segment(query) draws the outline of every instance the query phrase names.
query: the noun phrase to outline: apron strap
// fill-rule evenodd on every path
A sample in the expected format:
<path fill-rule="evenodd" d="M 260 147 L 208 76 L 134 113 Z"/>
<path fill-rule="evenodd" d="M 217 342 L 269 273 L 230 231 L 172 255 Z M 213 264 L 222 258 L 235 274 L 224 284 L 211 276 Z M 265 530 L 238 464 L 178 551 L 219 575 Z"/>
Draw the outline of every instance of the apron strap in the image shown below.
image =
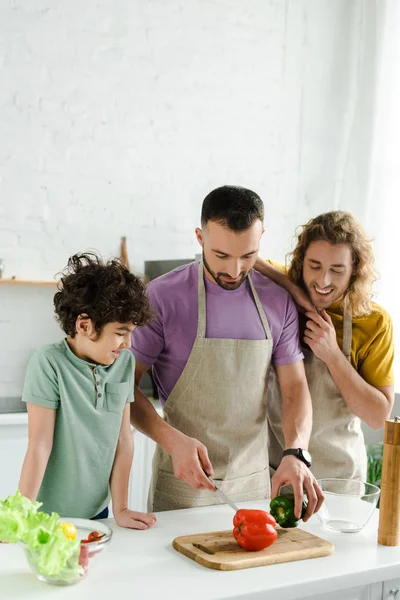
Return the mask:
<path fill-rule="evenodd" d="M 352 335 L 352 313 L 350 305 L 346 303 L 343 314 L 343 338 L 342 349 L 343 353 L 348 361 L 351 362 L 351 357 Z"/>
<path fill-rule="evenodd" d="M 204 269 L 203 262 L 200 260 L 198 267 L 198 319 L 197 338 L 205 338 L 206 326 L 206 295 L 204 281 Z M 270 330 L 267 318 L 265 312 L 251 278 L 249 273 L 247 278 L 249 282 L 250 288 L 266 335 L 266 339 L 272 340 L 272 336 Z"/>
<path fill-rule="evenodd" d="M 250 273 L 248 275 L 248 279 L 257 309 L 266 335 L 266 339 L 272 340 L 272 336 L 270 330 L 268 321 L 266 316 L 265 311 L 262 305 L 257 292 L 251 278 Z"/>
<path fill-rule="evenodd" d="M 203 261 L 200 261 L 198 265 L 198 319 L 197 338 L 205 338 L 206 326 L 206 297 L 204 281 L 204 270 Z"/>

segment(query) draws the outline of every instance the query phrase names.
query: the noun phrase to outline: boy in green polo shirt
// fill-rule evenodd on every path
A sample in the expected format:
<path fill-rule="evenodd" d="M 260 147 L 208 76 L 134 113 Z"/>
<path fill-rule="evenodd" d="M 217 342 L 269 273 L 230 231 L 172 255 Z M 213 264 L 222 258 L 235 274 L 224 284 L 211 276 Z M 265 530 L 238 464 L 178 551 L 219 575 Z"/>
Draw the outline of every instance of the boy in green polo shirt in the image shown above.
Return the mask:
<path fill-rule="evenodd" d="M 23 394 L 28 409 L 29 441 L 20 479 L 20 490 L 23 495 L 42 502 L 44 512 L 58 512 L 62 517 L 106 518 L 111 495 L 115 520 L 122 527 L 148 529 L 157 519 L 151 514 L 132 512 L 127 506 L 129 477 L 133 456 L 133 440 L 130 427 L 129 403 L 134 401 L 134 358 L 130 350 L 130 335 L 137 325 L 145 325 L 150 321 L 151 314 L 144 283 L 116 260 L 105 263 L 93 253 L 72 255 L 62 276 L 60 290 L 54 295 L 54 306 L 57 319 L 67 336 L 60 342 L 43 346 L 36 350 L 28 364 Z"/>

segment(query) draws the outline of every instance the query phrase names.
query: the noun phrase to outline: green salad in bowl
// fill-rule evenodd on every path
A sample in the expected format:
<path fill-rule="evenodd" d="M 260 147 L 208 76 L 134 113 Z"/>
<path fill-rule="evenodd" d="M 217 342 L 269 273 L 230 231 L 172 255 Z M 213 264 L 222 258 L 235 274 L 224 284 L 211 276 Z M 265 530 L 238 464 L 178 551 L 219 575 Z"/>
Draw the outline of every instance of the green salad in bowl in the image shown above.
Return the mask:
<path fill-rule="evenodd" d="M 24 549 L 27 561 L 32 570 L 41 581 L 55 585 L 71 585 L 78 582 L 84 578 L 87 572 L 87 563 L 80 561 L 80 554 L 81 550 L 79 545 L 76 551 L 64 562 L 62 567 L 57 566 L 55 569 L 49 569 L 43 563 L 45 562 L 41 548 L 33 550 L 21 543 Z"/>
<path fill-rule="evenodd" d="M 74 532 L 74 526 L 61 522 L 58 513 L 49 514 L 39 511 L 41 502 L 32 502 L 18 491 L 13 495 L 0 502 L 0 540 L 4 542 L 17 543 L 23 548 L 29 565 L 40 580 L 57 585 L 68 585 L 76 583 L 86 576 L 88 565 L 88 551 Z"/>

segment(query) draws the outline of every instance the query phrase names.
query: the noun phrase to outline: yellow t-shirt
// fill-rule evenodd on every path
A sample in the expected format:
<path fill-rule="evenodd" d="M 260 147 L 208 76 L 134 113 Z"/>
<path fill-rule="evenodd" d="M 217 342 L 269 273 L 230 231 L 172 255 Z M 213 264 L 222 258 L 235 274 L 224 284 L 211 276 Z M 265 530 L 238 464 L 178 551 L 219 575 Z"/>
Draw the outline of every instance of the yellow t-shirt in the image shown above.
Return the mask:
<path fill-rule="evenodd" d="M 372 313 L 364 316 L 352 318 L 352 337 L 351 360 L 352 364 L 362 378 L 369 384 L 375 387 L 389 386 L 394 384 L 393 362 L 394 356 L 393 323 L 390 316 L 385 309 L 376 303 L 372 303 L 373 309 Z M 338 345 L 342 349 L 343 337 L 343 314 L 339 301 L 330 306 L 327 312 L 331 318 L 336 331 Z M 282 272 L 287 272 L 287 268 L 280 263 L 268 259 L 269 263 Z"/>

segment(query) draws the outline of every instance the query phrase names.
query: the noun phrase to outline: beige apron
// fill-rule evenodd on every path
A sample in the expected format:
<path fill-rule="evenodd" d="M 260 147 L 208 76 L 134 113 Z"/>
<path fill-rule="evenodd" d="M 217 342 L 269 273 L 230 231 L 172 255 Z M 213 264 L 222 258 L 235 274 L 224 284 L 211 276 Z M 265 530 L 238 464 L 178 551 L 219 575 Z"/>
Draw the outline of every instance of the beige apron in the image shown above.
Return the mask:
<path fill-rule="evenodd" d="M 272 339 L 266 315 L 250 277 L 248 279 L 257 309 L 265 331 L 266 339 L 258 340 L 247 340 L 206 338 L 206 297 L 202 262 L 200 262 L 198 273 L 198 326 L 197 335 L 189 358 L 181 375 L 164 405 L 164 418 L 167 423 L 189 436 L 201 441 L 206 447 L 214 470 L 214 478 L 224 492 L 237 502 L 269 497 L 270 485 L 268 450 L 268 433 L 265 395 L 272 352 Z M 214 492 L 206 490 L 194 490 L 191 486 L 175 477 L 171 457 L 157 446 L 153 462 L 153 472 L 149 495 L 149 511 L 171 510 L 220 503 Z"/>
<path fill-rule="evenodd" d="M 360 479 L 365 481 L 367 465 L 367 457 L 360 419 L 351 412 L 331 376 L 326 364 L 315 356 L 309 348 L 303 347 L 305 371 L 313 405 L 313 424 L 309 447 L 309 451 L 312 457 L 312 465 L 311 470 L 316 478 L 330 477 Z M 279 465 L 284 447 L 284 439 L 281 422 L 281 396 L 275 370 L 271 368 L 269 376 L 267 396 L 269 431 L 269 451 L 271 470 L 271 476 Z M 342 350 L 347 360 L 351 361 L 352 323 L 351 314 L 345 310 L 343 320 L 343 341 Z"/>

